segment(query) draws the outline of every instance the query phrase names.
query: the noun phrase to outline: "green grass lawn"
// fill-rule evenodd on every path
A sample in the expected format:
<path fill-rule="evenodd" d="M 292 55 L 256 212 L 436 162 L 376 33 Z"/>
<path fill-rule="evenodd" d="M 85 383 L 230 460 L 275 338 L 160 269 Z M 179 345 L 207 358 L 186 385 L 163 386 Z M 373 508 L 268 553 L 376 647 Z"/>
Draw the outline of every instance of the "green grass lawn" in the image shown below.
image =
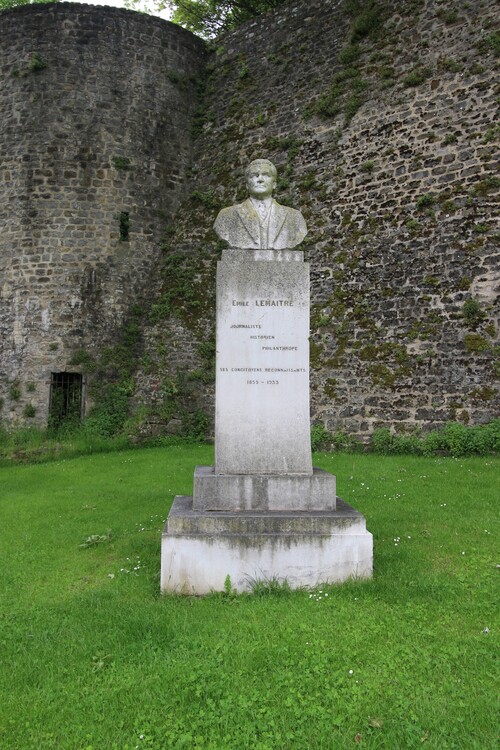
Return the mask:
<path fill-rule="evenodd" d="M 100 454 L 45 463 L 0 468 L 0 659 L 0 749 L 5 750 L 120 750 L 131 749 L 300 750 L 359 748 L 456 748 L 484 750 L 497 748 L 498 696 L 494 659 L 498 641 L 497 507 L 500 459 L 491 458 L 444 459 L 351 454 L 315 455 L 315 464 L 336 473 L 339 495 L 364 513 L 374 538 L 375 579 L 290 593 L 190 598 L 159 596 L 160 533 L 174 494 L 191 494 L 194 465 L 213 463 L 210 446 L 184 446 Z M 81 547 L 91 537 L 100 537 L 98 544 Z"/>

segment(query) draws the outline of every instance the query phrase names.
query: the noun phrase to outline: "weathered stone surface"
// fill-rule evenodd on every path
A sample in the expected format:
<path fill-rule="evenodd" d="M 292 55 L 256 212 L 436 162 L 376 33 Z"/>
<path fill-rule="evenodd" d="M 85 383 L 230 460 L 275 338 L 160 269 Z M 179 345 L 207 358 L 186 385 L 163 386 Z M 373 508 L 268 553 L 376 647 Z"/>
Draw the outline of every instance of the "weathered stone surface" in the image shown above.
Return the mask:
<path fill-rule="evenodd" d="M 134 305 L 147 309 L 152 280 L 161 257 L 159 241 L 187 192 L 187 172 L 192 156 L 191 126 L 197 102 L 196 81 L 204 61 L 204 44 L 184 29 L 146 15 L 115 9 L 65 3 L 25 6 L 1 12 L 0 67 L 0 161 L 2 172 L 0 191 L 0 396 L 5 401 L 0 420 L 47 424 L 50 372 L 83 371 L 83 363 L 71 364 L 74 354 L 82 350 L 97 356 L 105 346 L 112 344 Z M 120 240 L 120 214 L 128 214 L 128 238 Z M 33 419 L 23 417 L 27 405 L 37 410 Z"/>
<path fill-rule="evenodd" d="M 498 169 L 493 159 L 498 147 L 496 86 L 498 74 L 493 50 L 487 41 L 499 15 L 496 0 L 483 0 L 459 8 L 455 23 L 447 25 L 432 3 L 393 6 L 378 38 L 361 40 L 355 65 L 342 63 L 338 53 L 348 45 L 350 19 L 345 4 L 330 0 L 300 0 L 286 4 L 226 35 L 213 58 L 205 102 L 205 128 L 197 143 L 197 191 L 214 199 L 213 213 L 191 203 L 177 214 L 177 239 L 196 249 L 216 246 L 211 226 L 219 208 L 244 199 L 244 192 L 235 194 L 234 185 L 242 182 L 244 165 L 265 152 L 284 176 L 274 197 L 301 210 L 310 231 L 303 244 L 311 269 L 311 408 L 313 419 L 331 430 L 344 429 L 366 440 L 378 425 L 400 430 L 437 427 L 452 419 L 477 424 L 493 419 L 500 411 L 497 371 L 499 275 L 498 268 Z M 336 86 L 344 89 L 337 114 L 322 117 L 313 110 Z M 351 86 L 353 70 L 359 71 L 360 109 L 348 120 L 344 110 L 356 97 Z M 463 313 L 464 303 L 475 298 L 486 316 L 480 321 L 468 321 Z M 431 73 L 419 86 L 409 86 L 404 82 L 418 62 Z M 420 205 L 425 194 L 432 196 L 430 206 Z M 213 392 L 207 387 L 207 405 Z M 394 407 L 403 398 L 404 408 Z M 244 65 L 245 79 L 238 75 Z"/>
<path fill-rule="evenodd" d="M 195 468 L 193 499 L 193 509 L 203 511 L 219 511 L 223 510 L 238 511 L 326 511 L 336 510 L 336 478 L 328 472 L 317 468 L 308 476 L 285 474 L 218 474 L 212 466 L 200 466 Z"/>
<path fill-rule="evenodd" d="M 216 409 L 215 426 L 215 470 L 221 474 L 312 474 L 310 442 L 309 381 L 309 265 L 304 263 L 251 260 L 251 251 L 241 250 L 241 262 L 219 262 L 217 270 Z"/>
<path fill-rule="evenodd" d="M 277 183 L 277 169 L 271 162 L 265 159 L 253 160 L 245 171 L 246 182 L 249 198 L 242 203 L 221 210 L 213 226 L 218 236 L 229 243 L 231 248 L 271 249 L 280 250 L 292 248 L 301 243 L 307 233 L 306 221 L 298 210 L 281 205 L 271 198 Z"/>
<path fill-rule="evenodd" d="M 378 425 L 402 429 L 438 426 L 453 418 L 480 424 L 499 414 L 496 349 L 498 342 L 498 199 L 496 62 L 490 40 L 499 13 L 495 0 L 481 0 L 459 8 L 456 20 L 448 25 L 432 3 L 398 6 L 386 19 L 381 37 L 361 40 L 354 67 L 342 63 L 338 53 L 348 42 L 350 18 L 337 0 L 301 0 L 286 4 L 225 36 L 214 55 L 205 58 L 202 42 L 180 28 L 133 12 L 72 4 L 29 5 L 3 12 L 0 45 L 0 158 L 3 170 L 0 197 L 0 392 L 2 420 L 46 423 L 50 371 L 85 368 L 68 364 L 80 348 L 94 354 L 113 339 L 134 304 L 164 309 L 141 328 L 145 350 L 137 362 L 135 402 L 179 420 L 189 411 L 213 413 L 214 386 L 195 377 L 210 366 L 199 350 L 210 341 L 214 315 L 213 263 L 219 251 L 212 225 L 219 209 L 245 199 L 233 186 L 242 183 L 244 166 L 261 153 L 269 154 L 282 176 L 275 198 L 300 209 L 310 228 L 304 244 L 312 275 L 312 415 L 332 430 L 343 428 L 366 439 Z M 341 77 L 357 69 L 361 86 L 360 107 L 350 120 L 345 115 L 345 103 L 352 104 L 351 77 L 344 78 L 339 113 L 321 117 L 314 110 Z M 164 262 L 180 253 L 190 262 L 190 302 Z M 204 104 L 197 110 L 195 152 L 191 136 L 200 70 L 206 71 Z M 417 87 L 404 83 L 418 60 L 430 75 Z M 462 314 L 465 302 L 477 299 L 485 318 L 470 321 Z M 119 213 L 130 213 L 130 241 L 119 242 Z M 23 410 L 32 403 L 38 409 L 35 419 L 24 419 Z M 177 391 L 177 407 L 170 413 L 172 383 Z M 36 52 L 48 65 L 32 70 Z M 433 201 L 427 208 L 417 204 L 428 193 Z M 158 240 L 165 237 L 167 249 L 160 253 Z M 392 408 L 402 398 L 405 410 Z"/>
<path fill-rule="evenodd" d="M 344 581 L 350 578 L 364 578 L 372 576 L 373 554 L 373 536 L 367 531 L 364 517 L 338 498 L 336 511 L 311 513 L 289 512 L 246 513 L 200 512 L 192 510 L 192 497 L 178 496 L 174 501 L 162 537 L 161 590 L 188 594 L 193 593 L 202 594 L 224 589 L 226 577 L 230 576 L 231 586 L 240 592 L 250 589 L 253 580 L 285 579 L 292 588 L 304 586 L 313 587 L 319 583 Z"/>

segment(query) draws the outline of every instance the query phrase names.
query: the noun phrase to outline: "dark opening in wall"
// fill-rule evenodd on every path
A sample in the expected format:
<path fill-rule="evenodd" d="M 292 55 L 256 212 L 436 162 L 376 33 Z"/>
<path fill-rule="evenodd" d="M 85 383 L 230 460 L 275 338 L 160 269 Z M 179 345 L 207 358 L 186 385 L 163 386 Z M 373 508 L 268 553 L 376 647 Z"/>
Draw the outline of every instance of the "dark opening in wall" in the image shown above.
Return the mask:
<path fill-rule="evenodd" d="M 83 379 L 80 373 L 54 372 L 51 376 L 49 412 L 49 425 L 53 427 L 59 427 L 64 423 L 72 422 L 75 423 L 81 422 L 83 405 Z"/>
<path fill-rule="evenodd" d="M 119 223 L 120 241 L 129 241 L 129 232 L 130 222 L 129 213 L 122 211 L 119 215 Z"/>

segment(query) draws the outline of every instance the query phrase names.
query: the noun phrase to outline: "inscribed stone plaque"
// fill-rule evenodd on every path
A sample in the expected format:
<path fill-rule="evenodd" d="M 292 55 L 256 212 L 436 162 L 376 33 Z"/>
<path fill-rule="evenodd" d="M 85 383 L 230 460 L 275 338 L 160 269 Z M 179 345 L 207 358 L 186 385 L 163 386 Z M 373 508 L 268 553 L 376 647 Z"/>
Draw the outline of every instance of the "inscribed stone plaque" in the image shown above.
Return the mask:
<path fill-rule="evenodd" d="M 241 252 L 239 262 L 222 261 L 217 264 L 217 303 L 215 472 L 222 474 L 312 474 L 310 441 L 309 382 L 309 264 L 286 261 L 253 260 Z"/>

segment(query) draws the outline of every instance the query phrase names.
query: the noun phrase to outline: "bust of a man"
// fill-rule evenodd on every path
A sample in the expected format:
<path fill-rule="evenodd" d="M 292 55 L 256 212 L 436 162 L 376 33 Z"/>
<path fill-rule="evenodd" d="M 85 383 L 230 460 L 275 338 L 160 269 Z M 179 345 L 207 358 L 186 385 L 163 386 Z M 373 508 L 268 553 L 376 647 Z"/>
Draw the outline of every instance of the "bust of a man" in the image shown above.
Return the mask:
<path fill-rule="evenodd" d="M 258 159 L 251 162 L 245 171 L 245 175 L 249 196 L 244 202 L 221 210 L 218 215 L 213 227 L 220 238 L 227 241 L 232 248 L 251 249 L 273 249 L 280 250 L 292 248 L 299 244 L 307 233 L 306 223 L 302 215 L 298 210 L 281 205 L 272 198 L 273 191 L 276 185 L 277 175 L 276 167 L 268 159 Z"/>

